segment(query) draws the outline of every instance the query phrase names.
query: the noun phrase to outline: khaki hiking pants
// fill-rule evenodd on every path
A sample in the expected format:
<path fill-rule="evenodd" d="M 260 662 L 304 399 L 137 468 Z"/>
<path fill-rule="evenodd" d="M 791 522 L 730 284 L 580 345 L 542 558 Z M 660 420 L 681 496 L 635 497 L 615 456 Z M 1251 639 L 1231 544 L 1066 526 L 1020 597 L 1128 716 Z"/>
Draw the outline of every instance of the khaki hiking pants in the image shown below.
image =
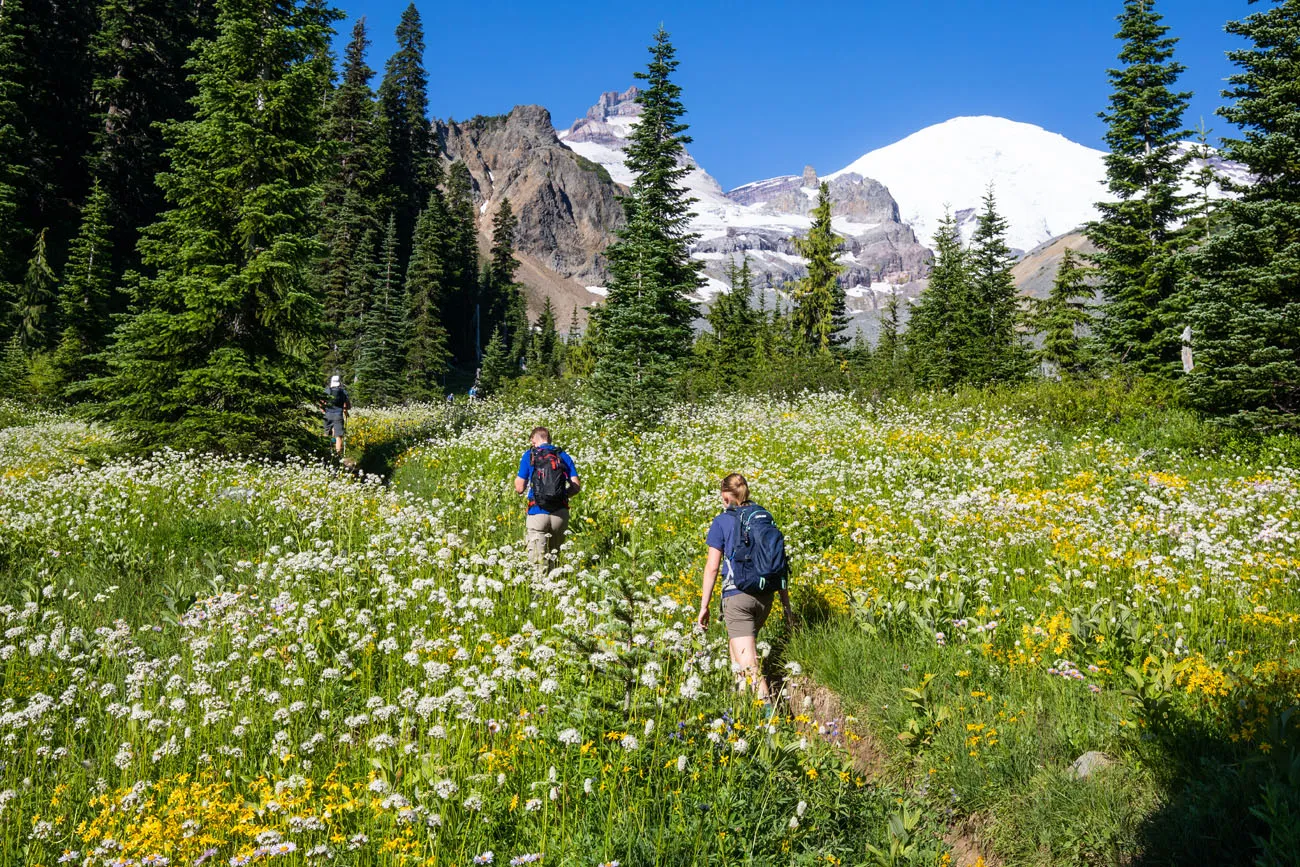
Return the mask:
<path fill-rule="evenodd" d="M 569 509 L 565 508 L 549 514 L 528 515 L 526 521 L 526 540 L 529 558 L 534 565 L 541 567 L 545 565 L 548 555 L 557 555 L 560 547 L 564 540 L 569 520 Z"/>

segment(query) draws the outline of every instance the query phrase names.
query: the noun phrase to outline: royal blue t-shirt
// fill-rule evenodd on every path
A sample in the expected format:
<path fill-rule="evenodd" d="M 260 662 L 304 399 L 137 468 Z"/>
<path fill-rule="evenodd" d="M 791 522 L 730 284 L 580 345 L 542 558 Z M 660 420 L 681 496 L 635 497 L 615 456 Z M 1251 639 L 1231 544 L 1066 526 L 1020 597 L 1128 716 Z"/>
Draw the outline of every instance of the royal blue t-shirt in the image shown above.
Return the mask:
<path fill-rule="evenodd" d="M 530 483 L 530 487 L 527 493 L 530 504 L 527 514 L 532 515 L 551 514 L 532 502 L 531 479 L 532 472 L 531 455 L 531 448 L 522 455 L 517 477 Z M 569 474 L 570 480 L 576 479 L 578 476 L 575 464 L 572 459 L 567 453 L 560 451 L 560 457 Z M 554 448 L 549 446 L 542 446 L 542 448 Z"/>
<path fill-rule="evenodd" d="M 729 561 L 738 540 L 740 525 L 735 507 L 729 507 L 715 518 L 707 532 L 706 541 L 708 547 L 721 551 L 724 559 L 720 567 L 720 572 L 722 577 L 721 594 L 723 598 L 742 592 L 735 587 Z"/>

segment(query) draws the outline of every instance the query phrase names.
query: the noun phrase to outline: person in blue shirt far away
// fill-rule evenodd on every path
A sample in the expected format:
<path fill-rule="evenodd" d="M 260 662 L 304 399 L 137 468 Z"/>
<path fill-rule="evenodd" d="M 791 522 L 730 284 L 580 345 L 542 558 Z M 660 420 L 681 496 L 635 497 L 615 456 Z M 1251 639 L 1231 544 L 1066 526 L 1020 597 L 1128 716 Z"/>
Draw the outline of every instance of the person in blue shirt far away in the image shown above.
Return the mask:
<path fill-rule="evenodd" d="M 538 426 L 531 433 L 531 448 L 522 455 L 514 487 L 518 495 L 528 491 L 528 507 L 526 521 L 526 540 L 529 558 L 538 569 L 543 568 L 547 560 L 555 557 L 564 540 L 569 522 L 569 498 L 578 493 L 581 487 L 575 464 L 570 456 L 552 443 L 550 431 L 546 427 Z"/>

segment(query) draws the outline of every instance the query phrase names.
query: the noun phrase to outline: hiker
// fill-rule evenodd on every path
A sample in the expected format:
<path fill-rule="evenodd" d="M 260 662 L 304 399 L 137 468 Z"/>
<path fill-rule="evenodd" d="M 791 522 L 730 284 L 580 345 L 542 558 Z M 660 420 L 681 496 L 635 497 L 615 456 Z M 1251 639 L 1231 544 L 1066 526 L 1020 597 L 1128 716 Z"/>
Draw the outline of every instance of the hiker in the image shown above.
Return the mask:
<path fill-rule="evenodd" d="M 721 591 L 722 617 L 727 630 L 733 672 L 743 677 L 737 685 L 742 689 L 752 682 L 758 699 L 769 700 L 768 682 L 761 673 L 757 650 L 757 636 L 770 614 L 775 598 L 779 593 L 787 626 L 792 625 L 792 613 L 787 586 L 784 541 L 767 511 L 750 501 L 749 487 L 744 475 L 733 473 L 722 479 L 719 491 L 725 510 L 713 520 L 706 537 L 708 551 L 703 580 L 697 623 L 702 630 L 709 625 L 711 600 L 720 569 L 726 562 Z M 779 546 L 779 561 L 771 564 L 763 561 L 764 556 L 771 558 Z"/>
<path fill-rule="evenodd" d="M 341 384 L 341 376 L 333 375 L 324 395 L 319 402 L 324 415 L 324 429 L 326 437 L 333 436 L 335 455 L 341 457 L 344 446 L 346 416 L 351 407 L 349 396 Z"/>
<path fill-rule="evenodd" d="M 531 448 L 523 454 L 515 482 L 515 490 L 519 495 L 528 490 L 528 507 L 526 521 L 526 539 L 529 558 L 539 569 L 544 567 L 546 560 L 555 556 L 564 540 L 569 520 L 569 498 L 577 494 L 581 486 L 573 459 L 563 450 L 552 444 L 550 430 L 540 425 L 532 431 L 530 439 Z"/>

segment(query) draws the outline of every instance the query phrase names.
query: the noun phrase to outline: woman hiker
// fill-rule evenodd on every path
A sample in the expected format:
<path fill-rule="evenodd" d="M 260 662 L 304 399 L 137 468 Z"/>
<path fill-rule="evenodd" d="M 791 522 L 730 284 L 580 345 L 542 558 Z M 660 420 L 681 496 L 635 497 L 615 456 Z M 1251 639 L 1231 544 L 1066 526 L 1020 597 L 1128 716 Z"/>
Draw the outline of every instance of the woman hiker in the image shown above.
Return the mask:
<path fill-rule="evenodd" d="M 792 624 L 792 611 L 787 589 L 744 592 L 735 586 L 731 560 L 740 537 L 740 509 L 750 504 L 748 483 L 742 474 L 732 473 L 722 480 L 720 490 L 724 511 L 714 519 L 707 533 L 708 554 L 704 572 L 700 606 L 696 621 L 700 628 L 707 628 L 710 618 L 710 604 L 720 568 L 724 560 L 728 561 L 721 589 L 721 604 L 723 620 L 727 629 L 733 672 L 743 677 L 739 684 L 742 689 L 752 682 L 758 699 L 769 700 L 769 691 L 766 679 L 761 673 L 756 643 L 758 634 L 770 614 L 775 598 L 779 593 L 787 626 Z"/>

